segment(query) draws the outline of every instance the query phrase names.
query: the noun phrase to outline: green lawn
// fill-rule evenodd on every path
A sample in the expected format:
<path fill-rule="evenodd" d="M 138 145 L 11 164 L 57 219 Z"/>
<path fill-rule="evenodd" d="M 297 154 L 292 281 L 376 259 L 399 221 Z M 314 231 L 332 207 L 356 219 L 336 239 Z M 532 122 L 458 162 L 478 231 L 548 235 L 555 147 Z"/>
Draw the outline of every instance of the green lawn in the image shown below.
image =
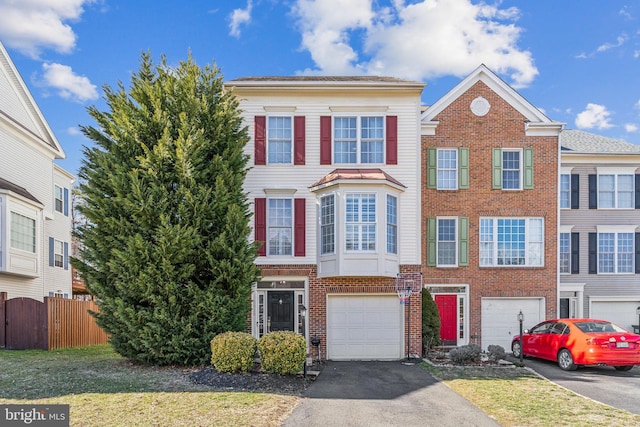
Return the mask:
<path fill-rule="evenodd" d="M 293 396 L 259 393 L 229 392 L 213 392 L 209 387 L 192 384 L 183 374 L 189 371 L 176 368 L 155 368 L 133 364 L 117 355 L 108 345 L 50 351 L 20 351 L 0 350 L 0 404 L 70 404 L 70 425 L 75 426 L 147 426 L 151 425 L 170 426 L 278 426 L 286 418 L 297 403 L 298 398 Z"/>
<path fill-rule="evenodd" d="M 636 426 L 640 425 L 640 416 L 587 399 L 538 376 L 531 374 L 520 368 L 496 368 L 492 369 L 482 368 L 445 368 L 422 364 L 425 368 L 455 391 L 477 406 L 504 426 L 572 426 L 579 427 L 588 426 L 593 427 Z"/>

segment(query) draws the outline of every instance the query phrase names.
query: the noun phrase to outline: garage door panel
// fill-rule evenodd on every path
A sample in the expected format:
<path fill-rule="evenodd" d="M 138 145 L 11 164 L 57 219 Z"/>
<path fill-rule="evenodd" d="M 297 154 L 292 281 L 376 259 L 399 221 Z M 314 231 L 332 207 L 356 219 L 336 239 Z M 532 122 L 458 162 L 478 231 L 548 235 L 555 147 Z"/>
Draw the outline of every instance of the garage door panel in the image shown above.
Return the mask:
<path fill-rule="evenodd" d="M 371 295 L 361 296 L 332 296 L 328 297 L 327 316 L 327 348 L 328 358 L 335 360 L 396 360 L 402 357 L 403 315 L 402 307 L 396 296 L 375 296 Z"/>
<path fill-rule="evenodd" d="M 636 314 L 636 310 L 640 305 L 640 301 L 592 301 L 591 306 L 590 317 L 604 320 L 608 320 L 630 331 L 634 331 L 632 325 L 638 324 L 638 317 Z"/>
<path fill-rule="evenodd" d="M 501 345 L 506 351 L 510 351 L 511 341 L 514 335 L 519 334 L 519 323 L 517 319 L 518 313 L 522 310 L 524 317 L 523 329 L 529 328 L 543 320 L 544 308 L 544 299 L 534 299 L 482 298 L 482 347 L 486 350 L 489 345 Z"/>

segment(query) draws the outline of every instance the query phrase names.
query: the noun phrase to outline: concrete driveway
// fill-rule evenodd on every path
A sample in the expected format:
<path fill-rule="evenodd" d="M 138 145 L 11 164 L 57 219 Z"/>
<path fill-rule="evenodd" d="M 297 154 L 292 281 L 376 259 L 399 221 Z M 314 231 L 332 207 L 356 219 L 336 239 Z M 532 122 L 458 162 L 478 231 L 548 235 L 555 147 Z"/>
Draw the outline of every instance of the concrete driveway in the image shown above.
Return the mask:
<path fill-rule="evenodd" d="M 409 364 L 398 361 L 391 362 L 328 362 L 323 371 L 307 390 L 305 397 L 284 423 L 284 427 L 313 426 L 323 427 L 346 426 L 405 426 L 409 425 L 454 427 L 465 426 L 500 426 L 497 422 L 415 364 Z"/>

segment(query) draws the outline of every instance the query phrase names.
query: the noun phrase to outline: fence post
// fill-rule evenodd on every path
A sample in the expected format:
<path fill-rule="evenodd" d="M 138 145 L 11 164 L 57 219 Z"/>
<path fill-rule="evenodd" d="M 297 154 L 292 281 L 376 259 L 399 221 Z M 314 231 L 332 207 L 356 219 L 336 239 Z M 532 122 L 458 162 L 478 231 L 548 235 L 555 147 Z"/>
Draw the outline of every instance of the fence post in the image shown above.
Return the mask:
<path fill-rule="evenodd" d="M 5 303 L 7 299 L 7 292 L 0 292 L 0 348 L 6 348 L 6 314 Z"/>

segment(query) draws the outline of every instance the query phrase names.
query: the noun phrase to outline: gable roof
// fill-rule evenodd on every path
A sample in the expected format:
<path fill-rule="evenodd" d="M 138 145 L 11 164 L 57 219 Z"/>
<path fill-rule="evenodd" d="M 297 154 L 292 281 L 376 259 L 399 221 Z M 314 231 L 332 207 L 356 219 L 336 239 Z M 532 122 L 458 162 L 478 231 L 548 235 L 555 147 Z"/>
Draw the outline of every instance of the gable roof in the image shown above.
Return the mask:
<path fill-rule="evenodd" d="M 432 105 L 426 109 L 422 115 L 422 123 L 429 123 L 433 121 L 436 116 L 446 108 L 454 101 L 479 81 L 485 84 L 525 117 L 527 122 L 525 125 L 528 132 L 532 131 L 537 134 L 546 135 L 557 134 L 564 124 L 550 119 L 541 111 L 528 101 L 486 66 L 483 63 L 451 90 Z"/>
<path fill-rule="evenodd" d="M 623 153 L 640 154 L 640 145 L 634 144 L 621 140 L 602 136 L 578 130 L 565 130 L 560 133 L 560 142 L 563 153 L 578 153 L 582 154 L 591 153 L 603 154 L 614 153 Z"/>
<path fill-rule="evenodd" d="M 60 144 L 50 128 L 44 117 L 2 43 L 0 43 L 0 120 L 26 136 L 29 141 L 47 149 L 53 154 L 54 158 L 65 158 L 65 154 Z"/>
<path fill-rule="evenodd" d="M 3 190 L 14 193 L 27 199 L 35 202 L 41 205 L 41 202 L 34 196 L 24 188 L 4 179 L 0 178 L 0 190 Z"/>

